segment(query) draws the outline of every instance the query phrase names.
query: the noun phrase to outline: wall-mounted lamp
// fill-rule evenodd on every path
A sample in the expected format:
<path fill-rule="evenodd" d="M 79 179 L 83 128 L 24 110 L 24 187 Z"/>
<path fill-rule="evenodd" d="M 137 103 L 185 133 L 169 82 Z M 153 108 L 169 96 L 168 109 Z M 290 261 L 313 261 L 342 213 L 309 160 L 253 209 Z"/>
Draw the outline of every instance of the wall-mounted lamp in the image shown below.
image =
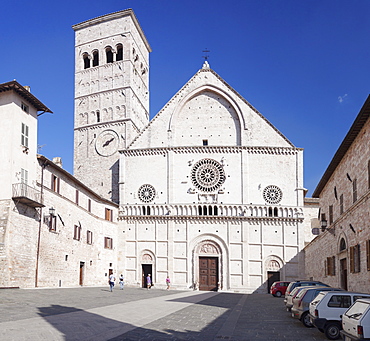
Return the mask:
<path fill-rule="evenodd" d="M 323 219 L 323 221 L 322 219 L 320 223 L 321 229 L 321 231 L 324 232 L 326 230 L 327 226 L 327 220 Z"/>
<path fill-rule="evenodd" d="M 50 216 L 55 216 L 55 208 L 51 207 L 50 206 L 49 211 Z"/>

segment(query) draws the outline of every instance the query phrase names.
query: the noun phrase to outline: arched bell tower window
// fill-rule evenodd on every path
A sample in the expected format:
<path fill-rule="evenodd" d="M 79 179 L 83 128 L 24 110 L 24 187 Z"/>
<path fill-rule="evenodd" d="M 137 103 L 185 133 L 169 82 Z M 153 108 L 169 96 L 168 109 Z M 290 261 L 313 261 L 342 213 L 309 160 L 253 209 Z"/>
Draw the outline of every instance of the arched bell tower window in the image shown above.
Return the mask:
<path fill-rule="evenodd" d="M 116 61 L 120 61 L 123 60 L 123 48 L 122 44 L 118 44 L 116 47 L 117 51 L 116 57 Z"/>
<path fill-rule="evenodd" d="M 98 66 L 99 64 L 99 55 L 98 51 L 94 51 L 93 54 L 93 67 Z"/>
<path fill-rule="evenodd" d="M 100 117 L 100 113 L 98 110 L 96 113 L 97 122 L 100 122 L 101 118 Z"/>
<path fill-rule="evenodd" d="M 106 62 L 109 63 L 113 63 L 113 52 L 111 48 L 109 47 L 107 47 L 106 50 Z"/>
<path fill-rule="evenodd" d="M 343 237 L 340 241 L 339 251 L 341 252 L 342 251 L 346 250 L 347 246 L 346 248 L 346 243 L 344 238 Z"/>
<path fill-rule="evenodd" d="M 84 53 L 83 56 L 84 65 L 84 69 L 86 69 L 90 68 L 90 59 L 87 53 Z"/>

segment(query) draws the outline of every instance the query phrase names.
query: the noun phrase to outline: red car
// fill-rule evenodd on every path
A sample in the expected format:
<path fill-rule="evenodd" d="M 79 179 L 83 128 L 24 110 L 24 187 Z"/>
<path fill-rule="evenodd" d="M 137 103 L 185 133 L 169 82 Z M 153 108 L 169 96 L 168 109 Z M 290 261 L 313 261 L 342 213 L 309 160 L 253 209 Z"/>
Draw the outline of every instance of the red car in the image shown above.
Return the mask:
<path fill-rule="evenodd" d="M 280 297 L 285 294 L 287 288 L 290 283 L 291 282 L 282 281 L 278 281 L 280 282 L 274 282 L 271 287 L 270 289 L 270 293 L 274 296 L 276 297 Z"/>

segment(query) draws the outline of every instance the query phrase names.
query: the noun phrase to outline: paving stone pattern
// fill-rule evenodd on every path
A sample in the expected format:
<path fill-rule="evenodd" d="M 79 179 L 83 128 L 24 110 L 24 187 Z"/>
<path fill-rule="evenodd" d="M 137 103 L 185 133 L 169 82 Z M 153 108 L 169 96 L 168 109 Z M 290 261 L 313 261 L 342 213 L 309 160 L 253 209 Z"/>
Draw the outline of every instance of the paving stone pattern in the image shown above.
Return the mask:
<path fill-rule="evenodd" d="M 254 340 L 267 340 L 271 341 L 290 340 L 302 341 L 315 340 L 326 340 L 325 336 L 314 328 L 305 328 L 300 321 L 294 320 L 284 308 L 283 299 L 266 294 L 247 294 L 223 292 L 218 293 L 152 289 L 126 288 L 122 291 L 116 288 L 111 294 L 108 288 L 71 288 L 59 289 L 0 290 L 0 341 L 20 340 L 80 340 L 96 341 L 105 340 L 117 341 L 128 340 Z"/>

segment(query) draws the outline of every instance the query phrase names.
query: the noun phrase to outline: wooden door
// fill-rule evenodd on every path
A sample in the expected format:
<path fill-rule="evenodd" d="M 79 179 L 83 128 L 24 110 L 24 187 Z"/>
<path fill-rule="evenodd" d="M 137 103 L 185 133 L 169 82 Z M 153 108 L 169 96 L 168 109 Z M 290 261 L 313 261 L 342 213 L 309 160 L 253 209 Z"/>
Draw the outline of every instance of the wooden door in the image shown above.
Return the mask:
<path fill-rule="evenodd" d="M 199 290 L 208 291 L 218 291 L 218 257 L 199 257 Z"/>
<path fill-rule="evenodd" d="M 80 262 L 79 280 L 79 285 L 82 286 L 83 284 L 84 267 L 85 263 L 84 262 Z"/>

